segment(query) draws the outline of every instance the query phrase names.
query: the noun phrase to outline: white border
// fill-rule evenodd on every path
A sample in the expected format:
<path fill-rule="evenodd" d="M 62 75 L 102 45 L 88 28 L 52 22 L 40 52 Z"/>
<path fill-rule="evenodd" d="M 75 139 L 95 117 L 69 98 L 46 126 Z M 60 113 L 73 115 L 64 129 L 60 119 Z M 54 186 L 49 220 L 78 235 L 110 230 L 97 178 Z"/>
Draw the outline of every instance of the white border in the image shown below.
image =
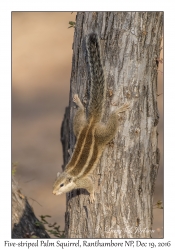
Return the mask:
<path fill-rule="evenodd" d="M 165 83 L 164 81 L 164 97 L 165 103 L 164 107 L 165 115 L 165 134 L 164 138 L 165 144 L 165 190 L 164 194 L 165 200 L 164 236 L 164 240 L 149 240 L 147 241 L 164 242 L 171 241 L 172 245 L 169 249 L 172 249 L 175 242 L 174 231 L 175 220 L 174 211 L 174 191 L 175 169 L 174 150 L 175 144 L 174 140 L 175 112 L 173 111 L 175 106 L 174 100 L 175 100 L 174 60 L 175 42 L 174 32 L 175 18 L 174 10 L 175 5 L 172 0 L 167 1 L 159 0 L 134 1 L 129 0 L 125 1 L 96 1 L 92 0 L 84 1 L 58 1 L 60 0 L 50 1 L 38 0 L 22 1 L 9 0 L 0 2 L 0 88 L 0 112 L 1 116 L 0 139 L 1 143 L 0 154 L 1 179 L 0 184 L 0 191 L 1 203 L 0 207 L 1 213 L 1 225 L 0 230 L 1 246 L 4 246 L 4 240 L 14 241 L 16 240 L 11 240 L 11 206 L 11 162 L 11 11 L 74 11 L 81 10 L 116 11 L 164 11 L 165 15 L 164 36 L 164 43 L 165 41 L 164 52 L 165 57 L 164 60 L 165 65 L 164 68 Z M 146 247 L 145 249 L 150 249 Z"/>

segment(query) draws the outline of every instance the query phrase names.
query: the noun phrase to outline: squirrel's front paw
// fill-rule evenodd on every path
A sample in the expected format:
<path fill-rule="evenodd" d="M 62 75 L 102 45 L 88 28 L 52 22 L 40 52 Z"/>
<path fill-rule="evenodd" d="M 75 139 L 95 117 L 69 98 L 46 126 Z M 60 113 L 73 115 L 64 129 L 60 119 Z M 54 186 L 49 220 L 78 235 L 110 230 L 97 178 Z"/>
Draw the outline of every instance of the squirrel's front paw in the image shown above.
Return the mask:
<path fill-rule="evenodd" d="M 95 199 L 94 193 L 91 193 L 89 197 L 90 203 L 92 203 L 96 200 Z"/>

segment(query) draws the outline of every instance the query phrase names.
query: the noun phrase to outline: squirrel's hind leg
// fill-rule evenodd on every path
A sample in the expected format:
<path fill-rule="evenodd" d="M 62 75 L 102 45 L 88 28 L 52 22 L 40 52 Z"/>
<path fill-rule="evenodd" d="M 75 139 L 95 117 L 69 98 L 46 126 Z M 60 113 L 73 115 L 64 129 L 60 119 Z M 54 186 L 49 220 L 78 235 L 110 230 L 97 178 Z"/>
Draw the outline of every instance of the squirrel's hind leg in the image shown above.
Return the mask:
<path fill-rule="evenodd" d="M 77 104 L 78 108 L 78 110 L 77 110 L 73 120 L 73 130 L 76 137 L 77 137 L 79 133 L 86 124 L 86 120 L 85 109 L 77 94 L 75 94 L 73 98 L 73 102 L 75 102 Z"/>
<path fill-rule="evenodd" d="M 99 123 L 96 128 L 95 135 L 95 137 L 96 135 L 100 144 L 104 145 L 110 142 L 115 136 L 117 131 L 118 125 L 118 114 L 122 112 L 124 112 L 129 109 L 129 105 L 130 104 L 126 103 L 120 107 L 116 110 L 110 113 L 112 114 L 109 115 L 108 122 L 107 120 L 106 124 L 102 123 Z"/>

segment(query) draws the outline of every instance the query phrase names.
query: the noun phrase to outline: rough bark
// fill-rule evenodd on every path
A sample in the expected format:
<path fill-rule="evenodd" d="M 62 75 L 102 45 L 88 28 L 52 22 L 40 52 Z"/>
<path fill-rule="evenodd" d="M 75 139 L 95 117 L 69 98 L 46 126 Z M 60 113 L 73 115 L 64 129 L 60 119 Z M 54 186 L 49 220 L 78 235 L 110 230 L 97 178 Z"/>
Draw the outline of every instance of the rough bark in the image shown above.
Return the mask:
<path fill-rule="evenodd" d="M 39 221 L 35 216 L 35 215 L 32 208 L 29 204 L 26 197 L 21 193 L 17 183 L 12 177 L 12 238 L 50 238 L 50 237 L 44 229 L 43 225 L 36 224 L 40 222 Z"/>
<path fill-rule="evenodd" d="M 89 100 L 89 78 L 84 41 L 87 34 L 93 31 L 97 33 L 100 39 L 102 55 L 108 91 L 106 99 L 106 110 L 103 121 L 107 121 L 109 113 L 111 109 L 110 103 L 116 100 L 119 107 L 126 101 L 130 102 L 130 109 L 126 114 L 121 114 L 120 125 L 118 131 L 114 139 L 106 148 L 97 167 L 92 176 L 95 187 L 95 195 L 96 199 L 93 204 L 89 204 L 87 191 L 83 190 L 75 190 L 67 194 L 67 208 L 65 217 L 66 225 L 65 230 L 68 238 L 150 238 L 153 220 L 153 197 L 154 189 L 159 163 L 159 158 L 157 126 L 159 118 L 157 106 L 157 66 L 156 61 L 159 57 L 160 53 L 160 46 L 162 37 L 163 17 L 163 12 L 79 12 L 77 15 L 74 38 L 72 68 L 70 91 L 70 99 L 69 106 L 71 111 L 67 110 L 66 119 L 62 128 L 62 140 L 64 140 L 64 166 L 68 161 L 69 156 L 67 151 L 72 152 L 75 142 L 72 125 L 72 120 L 75 112 L 75 108 L 72 100 L 73 94 L 77 93 L 84 102 L 86 108 Z M 67 136 L 69 131 L 69 139 Z"/>

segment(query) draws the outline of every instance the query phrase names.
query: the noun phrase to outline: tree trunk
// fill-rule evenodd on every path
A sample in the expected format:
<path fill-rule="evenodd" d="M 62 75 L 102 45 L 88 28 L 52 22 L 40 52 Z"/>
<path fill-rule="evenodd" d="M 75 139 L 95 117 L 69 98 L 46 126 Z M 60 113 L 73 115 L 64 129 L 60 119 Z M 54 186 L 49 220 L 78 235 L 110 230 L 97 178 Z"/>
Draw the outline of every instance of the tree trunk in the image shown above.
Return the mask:
<path fill-rule="evenodd" d="M 33 210 L 29 204 L 26 197 L 21 193 L 19 188 L 18 185 L 14 179 L 13 177 L 12 179 L 12 238 L 50 238 L 50 237 L 47 233 L 42 225 L 39 221 L 35 216 Z"/>
<path fill-rule="evenodd" d="M 130 103 L 130 110 L 125 114 L 121 115 L 118 131 L 113 141 L 107 145 L 98 165 L 92 176 L 92 179 L 95 186 L 95 202 L 90 204 L 88 198 L 88 193 L 84 190 L 75 190 L 67 194 L 67 208 L 65 217 L 66 223 L 65 229 L 67 238 L 150 238 L 151 234 L 153 218 L 153 197 L 155 182 L 158 170 L 159 162 L 159 158 L 157 125 L 159 118 L 157 106 L 157 59 L 159 59 L 163 25 L 163 12 L 78 12 L 77 17 L 74 37 L 72 69 L 70 92 L 69 108 L 66 113 L 62 128 L 62 138 L 64 154 L 64 166 L 68 161 L 68 150 L 71 155 L 75 142 L 72 121 L 76 110 L 72 100 L 73 94 L 78 93 L 86 108 L 89 98 L 89 84 L 88 69 L 86 57 L 85 40 L 86 35 L 92 32 L 96 32 L 99 36 L 102 54 L 102 58 L 108 90 L 105 105 L 106 109 L 103 121 L 107 121 L 111 108 L 110 102 L 117 101 L 117 105 L 120 106 L 126 101 Z"/>

